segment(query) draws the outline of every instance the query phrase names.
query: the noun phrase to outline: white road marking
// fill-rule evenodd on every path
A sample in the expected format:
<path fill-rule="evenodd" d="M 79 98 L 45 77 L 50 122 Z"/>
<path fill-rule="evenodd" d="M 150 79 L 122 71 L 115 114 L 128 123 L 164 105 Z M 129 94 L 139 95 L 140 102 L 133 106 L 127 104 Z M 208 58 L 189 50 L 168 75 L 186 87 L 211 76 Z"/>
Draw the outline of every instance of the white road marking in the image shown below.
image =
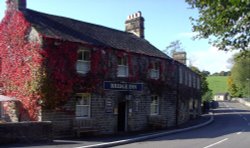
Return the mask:
<path fill-rule="evenodd" d="M 229 139 L 227 138 L 226 138 L 222 140 L 212 144 L 205 147 L 202 148 L 209 148 L 221 143 Z"/>

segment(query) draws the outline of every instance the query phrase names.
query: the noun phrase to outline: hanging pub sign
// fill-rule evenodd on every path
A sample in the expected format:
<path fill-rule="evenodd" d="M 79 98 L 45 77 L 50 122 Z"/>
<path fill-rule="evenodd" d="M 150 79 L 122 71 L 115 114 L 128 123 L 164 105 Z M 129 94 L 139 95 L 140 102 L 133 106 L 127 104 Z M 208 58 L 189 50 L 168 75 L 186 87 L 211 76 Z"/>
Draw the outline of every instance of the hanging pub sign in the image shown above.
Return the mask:
<path fill-rule="evenodd" d="M 104 82 L 104 89 L 107 90 L 125 91 L 142 91 L 143 89 L 143 84 L 141 83 L 135 83 L 121 82 L 105 81 Z"/>

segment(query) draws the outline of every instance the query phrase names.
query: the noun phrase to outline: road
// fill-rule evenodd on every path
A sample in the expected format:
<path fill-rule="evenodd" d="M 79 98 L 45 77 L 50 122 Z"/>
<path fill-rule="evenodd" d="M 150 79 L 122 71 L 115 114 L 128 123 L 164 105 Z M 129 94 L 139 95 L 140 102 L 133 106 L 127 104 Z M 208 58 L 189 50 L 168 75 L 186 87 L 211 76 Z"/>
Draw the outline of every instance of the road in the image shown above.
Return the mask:
<path fill-rule="evenodd" d="M 130 144 L 118 146 L 116 148 L 171 148 L 250 148 L 250 108 L 248 108 L 239 103 L 231 102 L 220 102 L 220 107 L 214 111 L 214 122 L 206 126 L 201 128 L 169 135 L 167 136 L 157 138 Z M 41 148 L 71 148 L 82 147 L 88 145 L 99 144 L 111 140 L 98 139 L 86 140 L 77 139 L 79 140 L 56 140 L 51 144 L 38 144 L 40 143 L 30 145 L 20 144 L 0 145 L 0 147 L 9 147 L 13 148 L 18 147 Z"/>
<path fill-rule="evenodd" d="M 164 147 L 171 148 L 250 148 L 250 132 L 249 134 L 250 128 L 250 110 L 246 107 L 241 104 L 233 102 L 220 102 L 220 107 L 214 111 L 214 116 L 215 121 L 211 124 L 205 127 L 181 133 L 170 135 L 136 143 L 129 144 L 127 145 L 117 146 L 117 148 L 166 148 Z"/>

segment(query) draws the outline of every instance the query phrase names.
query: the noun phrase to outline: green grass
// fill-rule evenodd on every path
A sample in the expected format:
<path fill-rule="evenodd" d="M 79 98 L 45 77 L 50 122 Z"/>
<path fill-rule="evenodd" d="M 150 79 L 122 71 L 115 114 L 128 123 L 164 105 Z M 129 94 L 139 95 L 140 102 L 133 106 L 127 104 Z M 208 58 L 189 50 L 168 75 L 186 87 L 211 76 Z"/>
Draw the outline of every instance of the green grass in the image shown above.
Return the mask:
<path fill-rule="evenodd" d="M 228 76 L 210 76 L 206 78 L 208 79 L 207 80 L 209 88 L 213 91 L 213 94 L 219 93 L 223 93 L 228 92 L 227 81 Z"/>

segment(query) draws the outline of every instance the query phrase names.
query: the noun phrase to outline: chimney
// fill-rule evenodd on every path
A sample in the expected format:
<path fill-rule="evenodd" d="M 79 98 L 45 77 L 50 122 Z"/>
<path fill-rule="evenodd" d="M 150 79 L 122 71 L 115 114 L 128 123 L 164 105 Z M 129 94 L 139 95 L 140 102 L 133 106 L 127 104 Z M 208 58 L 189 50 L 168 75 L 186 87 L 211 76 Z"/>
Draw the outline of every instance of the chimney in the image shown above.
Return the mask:
<path fill-rule="evenodd" d="M 187 61 L 186 56 L 186 52 L 182 51 L 177 51 L 179 52 L 174 52 L 172 58 L 173 56 L 173 59 L 185 65 L 186 65 L 186 59 Z"/>
<path fill-rule="evenodd" d="M 127 20 L 125 22 L 125 31 L 128 32 L 133 33 L 139 37 L 142 38 L 144 38 L 144 18 L 142 16 L 141 12 L 139 11 L 133 14 L 128 16 Z"/>
<path fill-rule="evenodd" d="M 7 0 L 7 4 L 9 9 L 16 10 L 26 9 L 26 0 Z"/>

